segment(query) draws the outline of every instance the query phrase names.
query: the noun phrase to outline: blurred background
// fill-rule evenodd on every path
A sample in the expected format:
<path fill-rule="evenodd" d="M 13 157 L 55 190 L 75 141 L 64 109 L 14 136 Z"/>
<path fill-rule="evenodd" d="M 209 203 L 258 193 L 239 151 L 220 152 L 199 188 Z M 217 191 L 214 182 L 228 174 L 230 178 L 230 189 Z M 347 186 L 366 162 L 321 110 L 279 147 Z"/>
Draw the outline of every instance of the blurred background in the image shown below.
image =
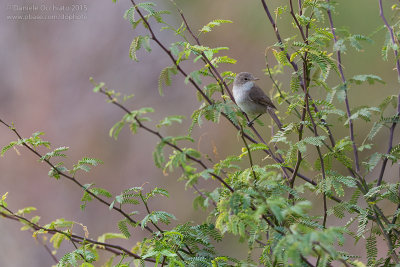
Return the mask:
<path fill-rule="evenodd" d="M 124 104 L 133 110 L 142 107 L 155 107 L 156 112 L 150 115 L 153 121 L 147 124 L 152 127 L 166 115 L 184 115 L 187 119 L 198 106 L 193 87 L 184 83 L 184 78 L 180 74 L 174 77 L 172 86 L 164 88 L 164 97 L 158 94 L 158 77 L 161 70 L 172 63 L 154 42 L 150 44 L 153 50 L 150 54 L 142 51 L 138 52 L 139 64 L 129 59 L 129 47 L 134 37 L 145 32 L 142 27 L 132 30 L 130 24 L 122 18 L 124 13 L 131 5 L 129 1 L 98 1 L 78 0 L 73 2 L 65 0 L 4 0 L 0 7 L 0 119 L 13 124 L 25 138 L 37 131 L 45 132 L 43 139 L 50 141 L 54 147 L 70 146 L 65 164 L 69 167 L 83 157 L 96 157 L 106 162 L 89 173 L 79 173 L 78 178 L 82 183 L 94 183 L 116 195 L 126 188 L 142 185 L 149 190 L 156 186 L 167 188 L 173 197 L 169 199 L 156 199 L 150 203 L 151 208 L 176 214 L 178 224 L 189 220 L 199 223 L 206 217 L 206 212 L 192 210 L 193 191 L 177 180 L 179 172 L 166 176 L 153 165 L 152 151 L 159 139 L 140 130 L 134 137 L 125 128 L 117 141 L 109 137 L 109 129 L 124 115 L 122 111 L 105 101 L 104 95 L 93 94 L 89 76 L 98 82 L 105 82 L 109 88 L 125 94 L 135 94 L 134 98 Z M 15 211 L 26 206 L 36 206 L 43 225 L 59 217 L 80 222 L 87 226 L 92 239 L 105 232 L 119 232 L 115 223 L 121 219 L 120 215 L 97 202 L 89 203 L 84 213 L 79 208 L 82 191 L 66 179 L 57 180 L 47 177 L 49 167 L 38 162 L 37 158 L 25 149 L 20 148 L 18 153 L 11 149 L 0 161 L 0 195 L 9 192 L 8 201 L 10 208 Z M 267 91 L 272 88 L 271 81 L 262 73 L 265 66 L 264 50 L 276 42 L 275 36 L 259 1 L 228 0 L 224 1 L 205 0 L 191 1 L 177 0 L 193 30 L 199 29 L 213 19 L 229 19 L 235 23 L 224 25 L 201 37 L 201 42 L 208 46 L 228 46 L 227 55 L 238 60 L 237 65 L 221 66 L 221 71 L 231 70 L 235 72 L 248 71 L 261 78 L 258 84 Z M 371 37 L 376 42 L 365 45 L 362 52 L 355 53 L 350 49 L 343 57 L 347 79 L 357 74 L 375 74 L 385 79 L 386 85 L 362 86 L 353 87 L 349 95 L 352 107 L 367 103 L 376 106 L 388 95 L 399 92 L 392 56 L 388 63 L 381 60 L 381 48 L 385 34 L 381 29 Z M 20 223 L 0 218 L 0 266 L 50 266 L 54 263 L 39 241 L 35 241 L 29 232 L 20 232 Z M 241 143 L 235 130 L 224 120 L 219 125 L 203 124 L 202 128 L 195 127 L 194 135 L 197 139 L 193 146 L 217 161 L 232 153 L 240 153 Z M 339 28 L 344 25 L 352 32 L 368 35 L 382 27 L 377 2 L 372 0 L 354 0 L 338 5 L 334 19 L 335 26 Z M 234 236 L 218 246 L 223 253 L 243 259 L 247 257 L 246 245 L 240 245 Z M 282 38 L 290 37 L 295 31 L 286 16 L 277 19 Z M 181 125 L 160 130 L 163 135 L 186 135 L 190 118 Z M 177 26 L 181 24 L 170 1 L 155 1 L 159 7 L 173 11 L 168 22 Z M 4 146 L 17 138 L 3 125 L 0 129 L 0 147 Z M 356 126 L 357 140 L 360 144 L 372 125 L 357 121 Z M 135 231 L 131 241 L 123 243 L 129 248 L 146 236 L 147 232 Z M 377 135 L 382 145 L 373 148 L 381 152 L 386 151 L 387 129 Z M 166 31 L 156 33 L 167 47 L 176 38 Z M 292 70 L 287 69 L 285 73 L 277 77 L 283 83 L 283 89 L 287 90 Z M 398 179 L 397 168 L 389 167 L 386 173 L 387 179 Z M 338 137 L 347 135 L 348 128 L 338 127 L 332 130 Z M 364 256 L 364 246 L 355 247 L 350 241 L 351 252 Z M 73 250 L 67 242 L 56 256 L 60 259 L 62 252 Z M 211 181 L 201 183 L 202 187 L 212 188 L 218 183 Z M 262 134 L 270 135 L 270 128 L 258 126 Z M 287 107 L 283 105 L 278 108 L 283 116 Z M 279 1 L 270 1 L 272 10 Z M 54 16 L 49 19 L 38 18 L 34 16 Z M 82 235 L 82 230 L 76 225 L 75 230 Z M 335 85 L 339 82 L 333 77 L 331 84 Z M 263 116 L 262 120 L 268 124 L 270 120 Z M 79 9 L 71 12 L 73 4 Z M 29 16 L 25 20 L 17 16 Z M 184 68 L 192 69 L 189 63 Z"/>

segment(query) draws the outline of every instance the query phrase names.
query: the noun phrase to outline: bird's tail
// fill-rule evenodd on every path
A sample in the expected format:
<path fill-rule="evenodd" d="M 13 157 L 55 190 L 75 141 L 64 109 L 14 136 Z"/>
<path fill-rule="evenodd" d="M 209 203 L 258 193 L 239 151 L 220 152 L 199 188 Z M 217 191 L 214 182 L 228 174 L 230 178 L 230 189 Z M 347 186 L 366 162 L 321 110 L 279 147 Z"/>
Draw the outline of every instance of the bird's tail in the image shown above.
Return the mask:
<path fill-rule="evenodd" d="M 267 110 L 272 119 L 274 120 L 280 131 L 281 129 L 282 131 L 282 124 L 278 117 L 277 116 L 274 110 L 269 108 Z"/>

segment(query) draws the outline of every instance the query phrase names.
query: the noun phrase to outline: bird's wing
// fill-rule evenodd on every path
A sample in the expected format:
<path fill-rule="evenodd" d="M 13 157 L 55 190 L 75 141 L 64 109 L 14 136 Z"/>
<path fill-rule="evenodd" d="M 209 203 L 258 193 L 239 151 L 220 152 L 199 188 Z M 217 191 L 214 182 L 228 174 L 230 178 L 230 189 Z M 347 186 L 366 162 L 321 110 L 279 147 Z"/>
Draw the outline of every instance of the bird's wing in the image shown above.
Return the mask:
<path fill-rule="evenodd" d="M 261 105 L 275 109 L 276 109 L 275 105 L 273 104 L 271 100 L 259 87 L 255 85 L 250 91 L 249 96 L 250 100 Z"/>

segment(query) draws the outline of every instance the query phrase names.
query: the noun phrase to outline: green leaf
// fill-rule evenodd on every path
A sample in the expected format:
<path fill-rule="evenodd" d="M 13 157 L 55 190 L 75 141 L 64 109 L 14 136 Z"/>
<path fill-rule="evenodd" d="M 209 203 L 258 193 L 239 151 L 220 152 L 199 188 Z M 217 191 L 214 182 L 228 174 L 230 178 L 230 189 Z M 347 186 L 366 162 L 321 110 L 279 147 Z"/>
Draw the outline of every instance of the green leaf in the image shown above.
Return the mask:
<path fill-rule="evenodd" d="M 288 53 L 284 50 L 285 51 L 279 51 L 279 52 L 275 50 L 272 50 L 275 57 L 279 64 L 280 64 L 284 66 L 290 66 L 290 63 L 286 56 L 287 54 Z"/>
<path fill-rule="evenodd" d="M 309 55 L 312 62 L 318 66 L 321 71 L 321 73 L 322 77 L 325 81 L 328 77 L 331 69 L 335 70 L 337 74 L 339 71 L 336 64 L 332 58 L 331 59 L 331 55 L 329 55 L 325 52 L 319 52 L 315 51 L 315 52 L 310 51 Z"/>
<path fill-rule="evenodd" d="M 133 7 L 129 8 L 129 9 L 125 11 L 123 18 L 127 20 L 129 20 L 129 21 L 133 26 L 135 22 L 135 7 Z"/>
<path fill-rule="evenodd" d="M 348 38 L 350 42 L 350 45 L 358 51 L 361 51 L 362 49 L 362 45 L 361 47 L 360 41 L 366 41 L 370 43 L 374 42 L 369 38 L 363 35 L 357 34 L 356 35 L 352 35 Z"/>
<path fill-rule="evenodd" d="M 368 161 L 369 162 L 363 162 L 368 172 L 372 171 L 376 166 L 380 160 L 382 156 L 380 153 L 376 152 L 375 153 L 371 155 Z"/>
<path fill-rule="evenodd" d="M 222 56 L 220 57 L 216 57 L 211 60 L 211 63 L 215 66 L 219 66 L 217 65 L 223 63 L 228 64 L 236 64 L 237 60 L 230 58 L 227 56 Z"/>
<path fill-rule="evenodd" d="M 52 243 L 54 248 L 56 249 L 60 248 L 61 244 L 64 240 L 68 239 L 66 234 L 59 233 L 55 233 L 50 239 L 49 241 Z"/>
<path fill-rule="evenodd" d="M 106 240 L 111 239 L 119 238 L 120 239 L 126 239 L 128 238 L 124 235 L 120 233 L 105 233 L 103 234 L 97 238 L 97 241 L 100 242 L 105 243 Z"/>
<path fill-rule="evenodd" d="M 124 121 L 120 121 L 113 125 L 114 126 L 110 129 L 109 134 L 109 136 L 115 138 L 113 139 L 117 140 L 120 132 L 125 125 L 125 122 Z"/>
<path fill-rule="evenodd" d="M 326 139 L 326 136 L 318 136 L 316 137 L 304 137 L 306 138 L 302 139 L 302 142 L 308 144 L 316 146 L 322 146 L 323 144 L 323 142 L 322 141 Z"/>
<path fill-rule="evenodd" d="M 189 156 L 193 158 L 197 158 L 197 159 L 201 158 L 201 153 L 198 151 L 194 149 L 190 148 L 187 148 L 183 149 L 184 153 Z"/>
<path fill-rule="evenodd" d="M 382 123 L 374 122 L 374 123 L 367 137 L 367 139 L 371 141 L 373 139 L 383 126 L 383 124 Z"/>
<path fill-rule="evenodd" d="M 141 47 L 142 40 L 142 36 L 136 36 L 131 43 L 129 50 L 129 54 L 130 58 L 136 61 L 138 61 L 136 54 L 136 53 Z"/>
<path fill-rule="evenodd" d="M 48 160 L 53 157 L 67 157 L 66 154 L 60 152 L 68 151 L 69 147 L 60 147 L 58 148 L 57 148 L 51 152 L 47 153 L 39 159 L 42 161 L 47 160 Z"/>
<path fill-rule="evenodd" d="M 169 197 L 169 195 L 168 191 L 162 188 L 157 187 L 155 188 L 149 193 L 147 193 L 147 197 L 146 197 L 147 199 L 151 197 L 154 197 L 156 195 L 161 195 L 167 197 Z"/>
<path fill-rule="evenodd" d="M 61 165 L 65 164 L 62 162 L 58 162 L 60 163 L 55 164 L 53 169 L 53 166 L 48 173 L 49 178 L 50 177 L 53 177 L 57 179 L 61 178 L 60 177 L 60 174 L 69 170 L 65 167 Z"/>
<path fill-rule="evenodd" d="M 361 107 L 357 109 L 352 111 L 352 115 L 346 120 L 345 124 L 348 124 L 350 119 L 353 120 L 360 118 L 366 121 L 370 121 L 371 119 L 372 113 L 379 113 L 380 111 L 380 109 L 376 107 Z"/>
<path fill-rule="evenodd" d="M 340 40 L 337 40 L 333 47 L 334 52 L 335 51 L 339 51 L 343 53 L 345 53 L 347 49 L 343 39 L 338 39 Z"/>
<path fill-rule="evenodd" d="M 234 23 L 230 20 L 227 20 L 217 19 L 208 23 L 207 25 L 203 26 L 200 32 L 205 33 L 209 32 L 216 26 L 220 26 L 221 24 L 228 23 Z"/>
<path fill-rule="evenodd" d="M 133 60 L 138 61 L 137 57 L 136 52 L 141 49 L 142 46 L 145 47 L 146 51 L 150 52 L 151 50 L 149 43 L 149 41 L 150 37 L 148 35 L 144 36 L 138 35 L 140 36 L 135 37 L 131 43 L 129 50 L 129 57 Z"/>
<path fill-rule="evenodd" d="M 168 116 L 166 117 L 162 120 L 160 122 L 157 126 L 159 128 L 163 126 L 171 126 L 173 122 L 182 123 L 182 121 L 185 117 L 186 116 L 178 115 L 171 115 L 173 116 Z"/>
<path fill-rule="evenodd" d="M 167 225 L 170 223 L 170 219 L 172 219 L 176 220 L 176 217 L 173 215 L 169 213 L 162 211 L 154 211 L 149 214 L 141 221 L 141 226 L 143 230 L 147 225 L 150 222 L 157 224 L 159 220 L 160 221 Z"/>
<path fill-rule="evenodd" d="M 127 224 L 125 220 L 122 220 L 118 222 L 118 228 L 124 236 L 128 239 L 131 235 L 128 229 Z"/>
<path fill-rule="evenodd" d="M 366 243 L 367 259 L 368 259 L 367 266 L 374 266 L 376 262 L 378 252 L 377 245 L 376 236 L 373 234 L 366 239 Z"/>
<path fill-rule="evenodd" d="M 168 86 L 172 85 L 171 84 L 171 76 L 172 74 L 175 75 L 177 74 L 177 70 L 175 64 L 174 66 L 170 66 L 163 69 L 160 74 L 158 81 L 158 85 L 159 93 L 162 97 L 163 93 L 163 85 Z"/>
<path fill-rule="evenodd" d="M 370 74 L 365 74 L 367 75 L 357 75 L 352 77 L 349 81 L 356 84 L 361 84 L 364 82 L 368 82 L 369 84 L 373 84 L 376 82 L 382 83 L 383 84 L 385 83 L 379 76 Z"/>
<path fill-rule="evenodd" d="M 1 152 L 1 156 L 3 157 L 5 153 L 6 152 L 10 149 L 14 147 L 14 146 L 18 144 L 18 142 L 12 141 L 14 142 L 9 142 L 11 143 L 7 145 L 2 148 Z"/>
<path fill-rule="evenodd" d="M 105 197 L 110 198 L 112 197 L 112 194 L 105 189 L 101 188 L 90 188 L 89 191 L 96 195 L 100 195 Z"/>

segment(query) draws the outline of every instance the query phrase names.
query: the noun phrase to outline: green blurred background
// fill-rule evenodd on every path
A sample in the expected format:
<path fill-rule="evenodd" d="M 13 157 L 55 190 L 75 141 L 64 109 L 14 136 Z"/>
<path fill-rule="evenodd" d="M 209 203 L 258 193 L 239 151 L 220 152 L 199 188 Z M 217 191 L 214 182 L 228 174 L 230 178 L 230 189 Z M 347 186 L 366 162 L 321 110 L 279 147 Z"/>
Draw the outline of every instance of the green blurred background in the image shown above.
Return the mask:
<path fill-rule="evenodd" d="M 189 118 L 193 110 L 198 107 L 193 87 L 185 84 L 181 74 L 174 77 L 172 86 L 164 88 L 164 97 L 158 95 L 158 75 L 164 67 L 171 65 L 170 59 L 152 42 L 152 54 L 138 52 L 139 63 L 130 60 L 128 54 L 130 43 L 135 36 L 146 31 L 141 27 L 133 31 L 129 23 L 123 19 L 124 11 L 130 7 L 130 1 L 119 1 L 116 5 L 112 1 L 64 0 L 4 0 L 0 7 L 0 118 L 15 125 L 23 136 L 27 137 L 37 130 L 47 133 L 44 138 L 52 143 L 54 147 L 69 146 L 67 165 L 75 163 L 84 156 L 100 158 L 106 163 L 95 168 L 88 174 L 81 173 L 78 177 L 82 183 L 94 183 L 116 194 L 129 187 L 144 185 L 148 189 L 158 186 L 168 189 L 173 197 L 153 201 L 150 208 L 169 211 L 177 216 L 179 224 L 188 220 L 199 222 L 206 217 L 206 213 L 192 210 L 193 189 L 186 189 L 183 182 L 177 183 L 178 172 L 165 176 L 160 169 L 153 166 L 152 151 L 159 139 L 140 130 L 134 137 L 125 128 L 117 141 L 109 137 L 108 132 L 111 126 L 121 118 L 123 113 L 113 105 L 107 104 L 101 95 L 92 93 L 89 77 L 94 77 L 95 81 L 104 82 L 111 88 L 126 94 L 135 94 L 134 98 L 125 104 L 132 109 L 143 107 L 155 107 L 156 113 L 151 116 L 153 120 L 149 125 L 154 125 L 166 115 L 182 114 Z M 121 216 L 96 202 L 90 203 L 84 213 L 79 208 L 82 191 L 64 178 L 58 181 L 47 177 L 48 166 L 39 163 L 31 153 L 21 148 L 20 155 L 11 150 L 0 161 L 0 195 L 9 192 L 8 202 L 13 210 L 32 205 L 38 208 L 42 224 L 61 217 L 87 225 L 92 239 L 104 232 L 118 232 L 116 224 Z M 213 19 L 229 19 L 235 22 L 218 28 L 200 38 L 203 45 L 231 47 L 225 54 L 238 60 L 236 65 L 222 66 L 220 70 L 249 71 L 262 79 L 258 83 L 267 91 L 272 88 L 271 81 L 262 73 L 265 66 L 264 50 L 276 42 L 275 36 L 259 1 L 227 0 L 208 0 L 196 1 L 176 1 L 183 10 L 192 28 L 197 30 Z M 371 37 L 376 42 L 364 45 L 364 51 L 358 53 L 350 48 L 343 58 L 347 79 L 357 74 L 376 74 L 386 81 L 385 85 L 363 86 L 352 87 L 349 96 L 352 107 L 364 104 L 377 105 L 388 95 L 398 93 L 397 78 L 392 58 L 388 63 L 381 60 L 381 48 L 385 34 L 382 30 Z M 19 232 L 20 224 L 6 219 L 0 219 L 0 266 L 49 266 L 54 263 L 43 247 L 31 237 L 30 232 Z M 368 35 L 381 27 L 377 1 L 369 0 L 340 1 L 334 16 L 334 23 L 337 28 L 344 26 L 354 33 Z M 204 124 L 199 130 L 196 126 L 194 134 L 198 139 L 193 146 L 217 161 L 232 153 L 240 153 L 241 143 L 234 129 L 224 120 L 218 125 Z M 238 245 L 237 239 L 232 237 L 218 247 L 223 253 L 241 258 L 247 257 L 246 245 Z M 59 15 L 77 13 L 74 20 L 54 19 L 23 20 L 11 17 L 17 15 Z M 291 36 L 295 31 L 286 15 L 277 20 L 283 39 Z M 185 134 L 191 120 L 187 119 L 181 126 L 161 130 L 164 135 Z M 356 122 L 356 140 L 361 143 L 371 125 L 361 122 Z M 16 139 L 6 127 L 0 127 L 0 147 Z M 378 135 L 378 145 L 375 149 L 382 152 L 386 150 L 387 130 Z M 147 232 L 135 231 L 130 242 L 124 242 L 128 248 L 146 236 Z M 85 5 L 79 12 L 52 10 L 57 6 Z M 285 73 L 277 77 L 286 91 L 292 70 L 287 69 Z M 166 45 L 175 40 L 173 35 L 165 31 L 158 34 Z M 36 5 L 40 8 L 37 12 L 16 10 L 15 4 L 20 7 Z M 337 127 L 332 130 L 338 137 L 347 135 L 347 127 Z M 176 12 L 169 1 L 157 1 L 158 6 Z M 363 246 L 356 247 L 350 242 L 349 246 L 354 253 L 364 255 Z M 398 177 L 397 168 L 390 167 L 385 174 L 389 177 Z M 73 250 L 72 245 L 66 243 L 56 256 L 60 258 L 63 252 Z M 218 183 L 211 181 L 201 182 L 200 187 L 212 188 Z M 284 1 L 267 1 L 272 9 Z M 173 25 L 179 25 L 178 16 L 168 19 Z M 270 130 L 266 126 L 260 129 L 262 134 L 269 135 Z M 194 67 L 185 62 L 184 67 L 192 71 Z M 386 9 L 396 1 L 385 1 Z M 282 117 L 287 106 L 279 106 Z M 337 85 L 337 78 L 332 78 L 332 85 Z M 43 6 L 51 10 L 39 10 Z M 313 92 L 314 96 L 324 92 Z M 269 123 L 265 115 L 262 120 Z M 83 232 L 76 226 L 75 231 Z"/>

